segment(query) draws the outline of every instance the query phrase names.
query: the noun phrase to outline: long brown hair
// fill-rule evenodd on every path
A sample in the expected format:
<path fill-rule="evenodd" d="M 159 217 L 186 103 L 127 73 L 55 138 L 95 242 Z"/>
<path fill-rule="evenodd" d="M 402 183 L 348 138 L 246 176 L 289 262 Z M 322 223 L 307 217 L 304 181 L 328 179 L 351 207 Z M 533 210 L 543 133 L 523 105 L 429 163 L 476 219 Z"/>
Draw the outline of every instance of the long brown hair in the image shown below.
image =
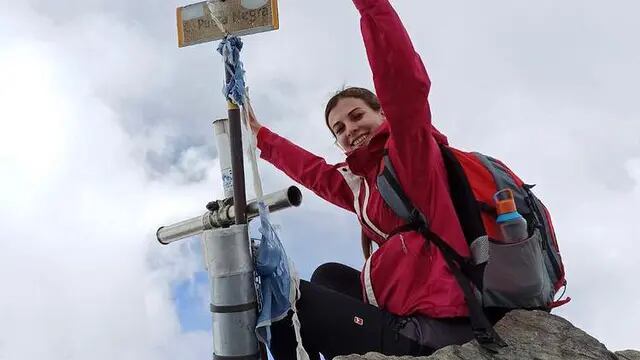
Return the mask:
<path fill-rule="evenodd" d="M 334 94 L 328 102 L 325 109 L 325 123 L 335 138 L 335 134 L 329 125 L 329 115 L 341 99 L 348 98 L 355 98 L 363 100 L 373 111 L 381 111 L 381 105 L 376 95 L 371 91 L 367 89 L 358 87 L 347 87 Z M 366 236 L 365 232 L 361 232 L 361 244 L 364 257 L 366 260 L 370 257 L 373 250 L 372 247 L 372 240 Z"/>
<path fill-rule="evenodd" d="M 366 260 L 370 257 L 373 250 L 372 245 L 372 241 L 362 230 L 361 235 L 361 241 L 362 249 L 365 260 Z"/>

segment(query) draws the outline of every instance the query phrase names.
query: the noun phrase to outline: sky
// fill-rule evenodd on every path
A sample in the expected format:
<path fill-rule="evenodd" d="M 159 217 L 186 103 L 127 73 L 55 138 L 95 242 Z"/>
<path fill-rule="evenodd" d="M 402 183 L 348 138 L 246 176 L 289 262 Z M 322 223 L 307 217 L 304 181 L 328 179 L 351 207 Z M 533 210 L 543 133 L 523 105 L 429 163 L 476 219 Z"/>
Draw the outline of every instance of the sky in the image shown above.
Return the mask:
<path fill-rule="evenodd" d="M 154 240 L 157 227 L 202 214 L 206 202 L 221 197 L 222 187 L 211 121 L 227 114 L 221 91 L 223 72 L 215 42 L 177 49 L 175 7 L 188 4 L 172 0 L 60 0 L 0 0 L 0 284 L 0 359 L 201 359 L 211 356 L 211 339 L 206 308 L 209 291 L 204 277 L 199 239 L 195 238 L 163 247 Z M 555 311 L 615 350 L 640 347 L 640 291 L 635 274 L 640 273 L 640 263 L 635 259 L 640 181 L 640 111 L 636 99 L 640 82 L 639 3 L 629 0 L 604 3 L 596 0 L 481 2 L 464 0 L 444 2 L 393 0 L 432 79 L 430 99 L 434 124 L 459 148 L 483 152 L 504 160 L 527 182 L 537 184 L 536 192 L 551 209 L 567 272 L 569 304 Z M 333 163 L 343 158 L 324 125 L 322 109 L 333 92 L 346 85 L 373 86 L 360 35 L 357 12 L 350 1 L 279 1 L 280 30 L 246 37 L 242 55 L 256 113 L 264 125 Z M 275 214 L 287 252 L 305 279 L 323 262 L 338 261 L 360 269 L 362 264 L 356 216 L 331 206 L 303 189 L 303 206 Z M 277 191 L 293 183 L 267 163 L 259 163 L 266 192 Z"/>

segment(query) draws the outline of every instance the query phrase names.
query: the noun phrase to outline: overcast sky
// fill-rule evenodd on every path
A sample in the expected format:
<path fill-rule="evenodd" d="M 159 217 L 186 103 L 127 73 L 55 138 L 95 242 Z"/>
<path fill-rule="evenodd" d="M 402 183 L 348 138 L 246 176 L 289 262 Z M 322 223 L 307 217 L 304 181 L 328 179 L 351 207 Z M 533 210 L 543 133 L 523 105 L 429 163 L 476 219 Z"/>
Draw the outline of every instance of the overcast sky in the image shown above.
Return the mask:
<path fill-rule="evenodd" d="M 208 330 L 189 325 L 179 308 L 186 298 L 205 309 L 209 293 L 194 274 L 202 270 L 198 239 L 163 247 L 155 243 L 156 227 L 203 213 L 205 203 L 222 195 L 211 120 L 225 116 L 221 60 L 213 43 L 177 49 L 175 7 L 187 4 L 176 0 L 0 0 L 0 285 L 0 359 L 201 359 L 210 357 L 211 339 Z M 611 349 L 640 348 L 640 263 L 637 259 L 638 209 L 640 202 L 640 112 L 637 99 L 640 80 L 640 25 L 637 19 L 640 7 L 636 1 L 452 1 L 396 0 L 395 4 L 432 78 L 431 102 L 434 121 L 456 147 L 488 153 L 505 161 L 528 182 L 537 184 L 537 193 L 551 209 L 564 258 L 572 302 L 556 312 L 599 339 Z M 245 38 L 244 61 L 256 111 L 263 124 L 333 162 L 343 159 L 324 124 L 322 110 L 331 93 L 344 85 L 372 86 L 359 29 L 357 13 L 350 1 L 279 1 L 281 30 Z M 356 217 L 326 204 L 305 190 L 303 207 L 276 215 L 287 250 L 305 279 L 323 262 L 338 261 L 360 268 L 362 264 Z M 266 191 L 276 191 L 292 183 L 267 164 L 260 164 Z"/>

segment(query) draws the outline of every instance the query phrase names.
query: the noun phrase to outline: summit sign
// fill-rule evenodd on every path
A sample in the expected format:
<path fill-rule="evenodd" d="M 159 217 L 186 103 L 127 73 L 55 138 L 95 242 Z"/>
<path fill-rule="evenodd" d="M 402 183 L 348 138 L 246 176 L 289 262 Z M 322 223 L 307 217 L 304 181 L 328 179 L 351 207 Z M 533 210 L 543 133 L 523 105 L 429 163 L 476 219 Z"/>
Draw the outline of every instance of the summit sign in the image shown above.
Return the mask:
<path fill-rule="evenodd" d="M 177 8 L 178 46 L 183 47 L 221 39 L 227 34 L 241 36 L 278 29 L 279 25 L 277 5 L 277 0 L 210 0 Z"/>

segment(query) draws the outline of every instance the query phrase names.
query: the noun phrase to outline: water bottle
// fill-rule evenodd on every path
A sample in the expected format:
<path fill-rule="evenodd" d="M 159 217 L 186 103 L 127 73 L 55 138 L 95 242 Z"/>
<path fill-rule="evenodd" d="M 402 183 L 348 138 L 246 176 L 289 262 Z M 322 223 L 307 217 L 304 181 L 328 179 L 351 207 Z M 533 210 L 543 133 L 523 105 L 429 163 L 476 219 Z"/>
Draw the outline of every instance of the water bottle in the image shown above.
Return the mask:
<path fill-rule="evenodd" d="M 506 189 L 497 192 L 494 196 L 495 204 L 496 202 L 497 217 L 496 221 L 499 227 L 502 237 L 502 241 L 506 243 L 514 243 L 524 240 L 528 237 L 527 222 L 517 210 L 513 193 L 511 189 Z"/>

